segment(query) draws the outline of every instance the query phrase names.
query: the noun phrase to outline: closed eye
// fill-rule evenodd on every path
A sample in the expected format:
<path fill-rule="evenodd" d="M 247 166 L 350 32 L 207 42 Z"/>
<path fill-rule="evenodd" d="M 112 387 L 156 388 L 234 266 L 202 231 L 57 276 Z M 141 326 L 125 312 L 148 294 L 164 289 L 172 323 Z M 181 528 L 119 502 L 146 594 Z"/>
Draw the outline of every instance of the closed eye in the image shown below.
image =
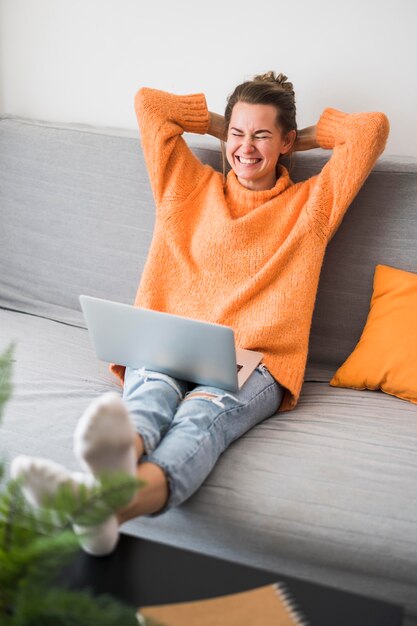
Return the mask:
<path fill-rule="evenodd" d="M 268 136 L 258 136 L 254 138 L 255 140 L 258 139 L 267 139 L 270 137 Z M 235 133 L 231 133 L 234 136 L 241 137 L 243 136 Z"/>

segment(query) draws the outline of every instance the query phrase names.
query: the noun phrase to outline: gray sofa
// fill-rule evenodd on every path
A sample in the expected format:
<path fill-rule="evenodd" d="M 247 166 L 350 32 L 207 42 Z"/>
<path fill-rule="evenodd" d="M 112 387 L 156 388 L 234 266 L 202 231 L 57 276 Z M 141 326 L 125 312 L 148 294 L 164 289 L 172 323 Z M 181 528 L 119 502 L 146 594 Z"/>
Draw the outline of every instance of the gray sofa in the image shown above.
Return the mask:
<path fill-rule="evenodd" d="M 368 314 L 375 265 L 379 263 L 417 272 L 417 159 L 382 156 L 348 211 L 341 226 L 327 248 L 313 319 L 308 363 L 299 404 L 295 410 L 271 417 L 246 434 L 226 451 L 199 491 L 181 507 L 156 518 L 140 518 L 124 525 L 124 532 L 273 570 L 280 573 L 395 602 L 406 606 L 406 626 L 417 625 L 417 405 L 377 391 L 359 391 L 330 387 L 329 380 L 356 345 Z M 76 470 L 77 466 L 72 453 L 72 432 L 79 416 L 94 397 L 108 390 L 121 390 L 117 379 L 96 358 L 87 333 L 77 297 L 82 293 L 132 304 L 151 239 L 154 221 L 154 204 L 137 133 L 84 126 L 62 125 L 4 116 L 0 120 L 0 351 L 15 339 L 14 392 L 0 430 L 1 452 L 10 461 L 18 453 L 45 456 Z M 292 178 L 297 181 L 317 173 L 332 153 L 317 150 L 298 154 Z M 185 137 L 200 159 L 218 169 L 222 168 L 219 147 L 192 134 Z"/>

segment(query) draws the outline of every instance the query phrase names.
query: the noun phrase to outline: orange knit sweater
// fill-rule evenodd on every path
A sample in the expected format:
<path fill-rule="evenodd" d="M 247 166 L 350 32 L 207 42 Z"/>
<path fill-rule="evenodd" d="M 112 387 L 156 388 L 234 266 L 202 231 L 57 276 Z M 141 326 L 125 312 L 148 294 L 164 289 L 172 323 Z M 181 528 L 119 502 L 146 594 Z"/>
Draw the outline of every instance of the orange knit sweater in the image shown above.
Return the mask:
<path fill-rule="evenodd" d="M 389 131 L 389 119 L 381 112 L 348 114 L 334 108 L 325 108 L 317 124 L 317 141 L 323 149 L 334 149 L 331 157 L 319 174 L 296 184 L 290 180 L 287 169 L 280 163 L 278 180 L 272 189 L 257 191 L 249 190 L 240 184 L 233 170 L 229 171 L 224 189 L 222 174 L 202 163 L 192 152 L 182 136 L 184 131 L 205 134 L 209 125 L 209 114 L 204 94 L 177 95 L 143 86 L 136 95 L 135 106 L 148 173 L 156 205 L 156 218 L 153 238 L 135 301 L 137 306 L 230 326 L 235 330 L 236 346 L 265 353 L 263 361 L 276 380 L 286 388 L 279 412 L 292 410 L 298 402 L 306 366 L 310 328 L 320 273 L 326 246 L 336 231 L 345 213 L 385 146 Z M 110 369 L 123 381 L 125 368 L 112 363 Z"/>

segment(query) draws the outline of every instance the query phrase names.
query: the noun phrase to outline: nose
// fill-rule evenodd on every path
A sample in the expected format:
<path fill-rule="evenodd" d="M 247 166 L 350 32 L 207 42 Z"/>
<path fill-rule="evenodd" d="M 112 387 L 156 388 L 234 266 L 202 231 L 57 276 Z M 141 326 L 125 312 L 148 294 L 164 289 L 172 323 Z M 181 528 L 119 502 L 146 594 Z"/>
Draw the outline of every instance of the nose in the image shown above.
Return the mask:
<path fill-rule="evenodd" d="M 246 137 L 242 139 L 242 150 L 245 152 L 252 152 L 254 148 L 252 140 L 250 137 Z"/>

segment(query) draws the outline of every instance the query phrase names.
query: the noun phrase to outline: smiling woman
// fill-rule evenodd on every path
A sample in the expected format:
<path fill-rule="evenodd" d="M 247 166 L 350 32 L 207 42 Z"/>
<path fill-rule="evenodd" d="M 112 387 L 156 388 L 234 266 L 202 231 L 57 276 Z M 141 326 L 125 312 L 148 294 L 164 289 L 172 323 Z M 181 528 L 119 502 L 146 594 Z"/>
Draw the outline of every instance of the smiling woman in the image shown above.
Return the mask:
<path fill-rule="evenodd" d="M 101 472 L 127 471 L 146 483 L 124 510 L 85 533 L 89 542 L 84 548 L 102 554 L 110 552 L 117 543 L 119 523 L 137 516 L 157 516 L 185 502 L 199 488 L 229 445 L 265 419 L 296 408 L 304 378 L 312 316 L 324 252 L 349 206 L 383 150 L 389 131 L 389 121 L 383 113 L 348 113 L 332 108 L 324 109 L 316 125 L 297 132 L 294 90 L 284 75 L 269 72 L 237 86 L 228 99 L 224 117 L 209 111 L 204 93 L 176 94 L 142 86 L 135 96 L 135 108 L 141 133 L 141 142 L 155 203 L 156 220 L 153 238 L 134 302 L 135 306 L 227 326 L 234 330 L 237 347 L 263 353 L 262 361 L 235 395 L 208 384 L 202 385 L 144 367 L 130 368 L 127 363 L 111 364 L 110 368 L 123 384 L 123 396 L 110 392 L 93 401 L 85 410 L 74 433 L 74 451 L 81 466 L 88 471 L 82 489 L 100 479 Z M 16 458 L 12 468 L 26 486 L 29 496 L 40 501 L 65 480 L 76 492 L 80 487 L 80 476 L 45 460 Z M 282 155 L 319 146 L 334 152 L 319 174 L 294 184 L 287 169 L 279 160 Z M 227 176 L 199 160 L 182 136 L 184 132 L 213 135 L 226 142 L 226 156 L 232 168 Z"/>
<path fill-rule="evenodd" d="M 233 108 L 227 139 L 226 150 L 227 160 L 235 172 L 239 182 L 248 189 L 259 190 L 270 189 L 275 185 L 277 178 L 276 168 L 280 155 L 288 153 L 293 145 L 296 137 L 296 129 L 290 130 L 286 135 L 282 132 L 277 120 L 279 114 L 276 107 L 270 104 L 253 104 L 242 101 L 238 101 Z"/>
<path fill-rule="evenodd" d="M 223 177 L 226 181 L 225 166 L 226 157 L 238 180 L 244 187 L 254 190 L 264 190 L 273 188 L 279 176 L 278 162 L 281 154 L 290 154 L 294 151 L 304 150 L 319 147 L 315 137 L 315 125 L 297 132 L 295 96 L 292 83 L 288 82 L 286 76 L 282 74 L 277 75 L 271 71 L 264 74 L 255 76 L 253 80 L 239 84 L 228 98 L 224 117 L 211 111 L 208 133 L 220 139 L 223 159 Z"/>

